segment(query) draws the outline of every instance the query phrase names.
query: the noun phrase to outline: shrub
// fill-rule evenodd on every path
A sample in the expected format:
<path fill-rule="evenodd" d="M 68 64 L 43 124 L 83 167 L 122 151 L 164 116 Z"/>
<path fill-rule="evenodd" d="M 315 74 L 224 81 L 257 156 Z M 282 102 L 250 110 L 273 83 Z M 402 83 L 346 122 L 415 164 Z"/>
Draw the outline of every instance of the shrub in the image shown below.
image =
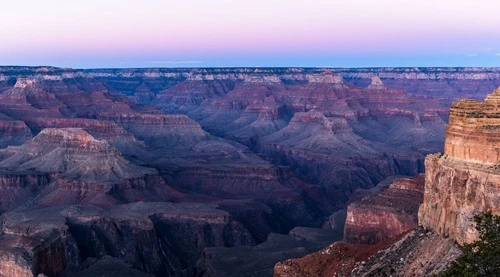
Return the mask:
<path fill-rule="evenodd" d="M 470 244 L 465 244 L 462 248 L 463 253 L 457 260 L 453 262 L 448 270 L 444 272 L 441 276 L 475 276 L 500 276 L 500 216 L 494 215 L 490 212 L 489 212 L 474 216 L 474 220 L 476 224 L 476 228 L 479 233 L 479 240 Z"/>

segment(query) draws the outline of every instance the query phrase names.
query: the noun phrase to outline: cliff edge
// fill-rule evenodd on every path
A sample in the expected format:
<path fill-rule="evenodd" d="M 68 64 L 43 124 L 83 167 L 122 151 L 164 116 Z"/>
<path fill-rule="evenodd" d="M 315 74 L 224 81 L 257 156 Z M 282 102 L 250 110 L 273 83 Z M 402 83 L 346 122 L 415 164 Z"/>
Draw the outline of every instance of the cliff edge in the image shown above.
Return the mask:
<path fill-rule="evenodd" d="M 449 123 L 447 127 L 444 154 L 429 155 L 425 160 L 426 174 L 424 200 L 419 210 L 419 223 L 424 227 L 432 230 L 445 237 L 449 237 L 455 240 L 460 244 L 472 242 L 478 238 L 473 222 L 474 215 L 487 211 L 491 211 L 495 214 L 500 214 L 500 88 L 489 94 L 483 102 L 465 99 L 456 101 L 451 108 Z"/>

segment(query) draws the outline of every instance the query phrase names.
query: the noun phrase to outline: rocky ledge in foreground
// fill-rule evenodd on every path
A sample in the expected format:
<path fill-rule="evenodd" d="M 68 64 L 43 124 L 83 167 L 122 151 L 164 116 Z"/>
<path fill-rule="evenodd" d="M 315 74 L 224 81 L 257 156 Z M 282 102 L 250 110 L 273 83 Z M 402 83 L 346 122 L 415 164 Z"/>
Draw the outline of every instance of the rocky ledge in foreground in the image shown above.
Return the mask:
<path fill-rule="evenodd" d="M 418 224 L 417 219 L 418 208 L 422 201 L 423 196 L 424 178 L 423 174 L 415 178 L 406 178 L 396 179 L 386 190 L 375 196 L 363 198 L 361 201 L 355 202 L 348 206 L 344 235 L 344 240 L 349 243 L 358 244 L 373 245 L 379 243 L 415 228 Z"/>
<path fill-rule="evenodd" d="M 473 222 L 473 216 L 481 212 L 490 211 L 494 214 L 500 214 L 500 88 L 486 97 L 483 103 L 472 100 L 459 100 L 452 105 L 449 124 L 446 131 L 445 151 L 443 155 L 429 155 L 426 160 L 426 183 L 424 200 L 419 212 L 419 223 L 426 228 L 434 230 L 440 235 L 454 239 L 460 244 L 472 242 L 478 238 Z"/>

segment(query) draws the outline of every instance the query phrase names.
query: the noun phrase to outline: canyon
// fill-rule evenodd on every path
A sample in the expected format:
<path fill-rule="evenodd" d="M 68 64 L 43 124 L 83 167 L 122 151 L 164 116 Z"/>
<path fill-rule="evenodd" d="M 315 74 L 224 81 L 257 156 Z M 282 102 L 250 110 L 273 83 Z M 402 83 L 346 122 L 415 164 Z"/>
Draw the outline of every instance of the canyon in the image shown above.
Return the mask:
<path fill-rule="evenodd" d="M 497 92 L 489 96 L 483 104 L 471 100 L 455 102 L 449 112 L 449 104 L 462 97 L 481 99 L 500 85 L 500 68 L 392 68 L 326 69 L 310 68 L 90 69 L 86 70 L 46 67 L 0 67 L 0 276 L 92 276 L 97 270 L 116 277 L 124 272 L 132 276 L 229 276 L 245 272 L 249 276 L 272 276 L 275 263 L 317 251 L 344 237 L 345 242 L 372 255 L 389 239 L 403 235 L 409 241 L 423 233 L 431 246 L 443 234 L 457 240 L 470 241 L 474 236 L 471 230 L 458 234 L 449 231 L 464 226 L 462 204 L 447 200 L 436 205 L 440 191 L 428 192 L 431 179 L 443 182 L 449 177 L 467 185 L 467 207 L 474 207 L 484 195 L 493 195 L 480 209 L 498 207 L 494 173 L 499 156 L 491 146 L 494 141 Z M 417 226 L 418 206 L 424 200 L 418 216 L 422 225 L 437 232 L 410 231 Z M 473 181 L 476 172 L 493 172 L 487 182 Z M 457 173 L 445 178 L 441 172 L 452 166 Z M 450 242 L 442 250 L 457 253 Z M 451 213 L 444 215 L 438 214 L 442 207 Z M 429 153 L 444 152 L 444 156 L 432 155 L 425 158 Z M 394 179 L 395 175 L 414 176 Z"/>
<path fill-rule="evenodd" d="M 461 99 L 452 103 L 444 146 L 444 153 L 429 154 L 425 161 L 425 176 L 420 175 L 411 179 L 397 179 L 388 186 L 382 183 L 368 192 L 359 192 L 353 195 L 354 201 L 348 207 L 344 230 L 344 239 L 316 253 L 297 259 L 290 259 L 275 265 L 274 276 L 315 276 L 331 274 L 339 276 L 434 276 L 444 271 L 461 253 L 459 246 L 476 241 L 480 238 L 473 217 L 487 211 L 496 215 L 500 214 L 500 172 L 498 166 L 498 140 L 500 119 L 498 115 L 500 111 L 500 88 L 497 88 L 481 102 L 471 99 Z"/>

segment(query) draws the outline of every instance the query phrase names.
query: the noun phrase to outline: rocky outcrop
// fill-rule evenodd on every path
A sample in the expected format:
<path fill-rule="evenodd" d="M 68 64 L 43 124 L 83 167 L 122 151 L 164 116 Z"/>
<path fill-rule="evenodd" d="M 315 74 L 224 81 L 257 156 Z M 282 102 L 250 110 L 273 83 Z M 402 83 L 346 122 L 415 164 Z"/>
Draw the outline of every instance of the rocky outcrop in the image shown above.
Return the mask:
<path fill-rule="evenodd" d="M 137 178 L 149 174 L 154 174 L 156 170 L 136 166 L 122 157 L 119 152 L 105 141 L 96 139 L 82 129 L 72 128 L 48 128 L 43 130 L 31 140 L 20 146 L 12 146 L 0 152 L 2 159 L 0 163 L 0 168 L 7 170 L 18 171 L 29 171 L 49 173 L 59 173 L 63 176 L 69 179 L 77 179 L 87 181 L 96 181 L 104 183 L 117 181 L 123 179 Z"/>
<path fill-rule="evenodd" d="M 418 208 L 422 202 L 424 183 L 424 178 L 421 174 L 419 177 L 412 179 L 397 179 L 384 191 L 374 196 L 369 196 L 364 198 L 360 201 L 350 204 L 347 209 L 347 215 L 344 232 L 344 241 L 353 244 L 366 244 L 370 245 L 377 244 L 413 229 L 418 225 L 417 218 Z"/>
<path fill-rule="evenodd" d="M 473 242 L 478 236 L 473 223 L 473 216 L 481 212 L 490 211 L 496 214 L 500 214 L 500 187 L 500 175 L 496 167 L 454 158 L 443 155 L 429 155 L 426 160 L 426 183 L 424 200 L 419 212 L 419 223 L 423 226 L 433 230 L 443 236 L 452 238 L 461 244 Z"/>
<path fill-rule="evenodd" d="M 13 87 L 4 92 L 4 95 L 9 96 L 21 95 L 25 96 L 30 95 L 35 95 L 38 93 L 44 93 L 43 90 L 38 87 L 35 80 L 31 78 L 29 78 L 19 77 Z"/>
<path fill-rule="evenodd" d="M 434 276 L 440 273 L 444 270 L 461 254 L 461 250 L 452 239 L 447 239 L 433 232 L 425 230 L 421 228 L 417 228 L 390 245 L 386 248 L 378 252 L 365 261 L 358 262 L 352 271 L 350 276 L 386 276 L 390 275 L 395 276 Z"/>
<path fill-rule="evenodd" d="M 123 154 L 129 156 L 135 155 L 140 156 L 145 154 L 145 150 L 141 149 L 145 146 L 143 142 L 139 140 L 132 134 L 128 132 L 121 126 L 115 122 L 104 120 L 81 118 L 61 118 L 39 117 L 33 118 L 25 119 L 26 124 L 33 132 L 37 134 L 45 128 L 81 128 L 98 140 L 105 140 L 118 149 Z"/>
<path fill-rule="evenodd" d="M 423 226 L 431 229 L 444 236 L 452 238 L 461 244 L 473 242 L 478 236 L 473 223 L 473 216 L 481 212 L 491 211 L 495 214 L 500 214 L 500 172 L 498 168 L 499 161 L 498 138 L 500 134 L 500 120 L 498 116 L 500 109 L 499 88 L 485 99 L 482 103 L 470 100 L 459 100 L 452 105 L 449 124 L 447 128 L 444 154 L 429 155 L 426 160 L 426 183 L 424 200 L 419 212 L 419 223 Z"/>

